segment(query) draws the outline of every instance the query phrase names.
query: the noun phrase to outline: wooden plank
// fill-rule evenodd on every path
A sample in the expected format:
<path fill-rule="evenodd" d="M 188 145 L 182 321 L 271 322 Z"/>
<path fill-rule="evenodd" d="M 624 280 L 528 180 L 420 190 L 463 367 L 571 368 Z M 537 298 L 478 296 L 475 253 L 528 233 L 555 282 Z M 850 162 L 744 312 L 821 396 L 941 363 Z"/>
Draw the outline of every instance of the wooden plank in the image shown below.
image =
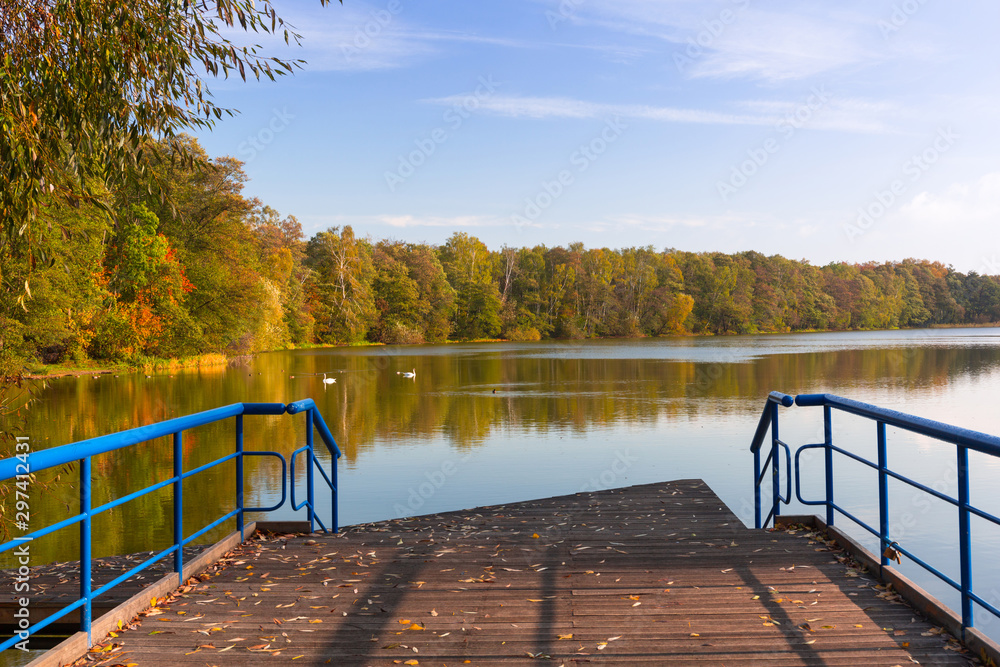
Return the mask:
<path fill-rule="evenodd" d="M 913 664 L 967 665 L 968 657 L 954 641 L 878 585 L 873 577 L 844 565 L 842 555 L 811 531 L 763 532 L 747 530 L 702 481 L 685 480 L 354 526 L 337 535 L 263 535 L 239 546 L 232 557 L 208 579 L 145 616 L 140 628 L 119 634 L 109 650 L 91 654 L 79 664 L 201 665 L 322 664 L 352 665 L 441 664 L 511 665 L 541 659 L 629 664 L 890 665 Z"/>
<path fill-rule="evenodd" d="M 120 621 L 124 624 L 135 618 L 139 612 L 150 608 L 152 600 L 168 595 L 179 587 L 178 574 L 174 572 L 165 576 L 158 581 L 144 589 L 91 623 L 91 635 L 96 642 L 107 638 L 109 632 L 116 630 Z M 78 631 L 45 653 L 29 663 L 27 667 L 58 667 L 71 664 L 90 648 L 87 633 Z M 199 575 L 242 542 L 239 531 L 235 531 L 211 547 L 203 551 L 184 566 L 187 577 Z M 252 522 L 245 526 L 244 535 L 252 535 L 256 525 Z"/>
<path fill-rule="evenodd" d="M 827 526 L 822 518 L 811 516 L 791 516 L 779 518 L 778 526 L 802 524 L 824 532 L 878 577 L 881 582 L 892 584 L 893 588 L 909 603 L 934 622 L 940 625 L 956 636 L 962 636 L 963 632 L 961 618 L 930 593 L 907 578 L 894 567 L 881 565 L 881 560 L 845 533 L 835 526 Z M 996 664 L 1000 664 L 1000 645 L 977 629 L 971 628 L 964 631 L 964 644 L 986 662 L 991 660 Z"/>

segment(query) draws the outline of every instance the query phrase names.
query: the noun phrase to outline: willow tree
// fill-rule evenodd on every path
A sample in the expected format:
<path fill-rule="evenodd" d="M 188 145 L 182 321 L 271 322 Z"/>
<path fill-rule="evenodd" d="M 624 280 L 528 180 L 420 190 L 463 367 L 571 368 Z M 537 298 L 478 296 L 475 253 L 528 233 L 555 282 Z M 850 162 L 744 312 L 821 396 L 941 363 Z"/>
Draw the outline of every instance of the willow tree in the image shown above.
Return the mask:
<path fill-rule="evenodd" d="M 264 56 L 260 46 L 233 42 L 239 31 L 283 35 L 285 43 L 299 42 L 300 36 L 277 15 L 271 0 L 132 0 L 123 3 L 104 0 L 0 0 L 0 172 L 5 176 L 0 192 L 0 250 L 37 258 L 46 254 L 33 228 L 44 206 L 92 200 L 103 206 L 99 193 L 104 187 L 139 181 L 152 192 L 157 185 L 148 168 L 147 147 L 152 139 L 169 143 L 184 130 L 202 130 L 235 111 L 215 104 L 206 81 L 213 77 L 275 78 L 300 66 L 303 61 Z M 194 161 L 178 143 L 173 158 Z"/>

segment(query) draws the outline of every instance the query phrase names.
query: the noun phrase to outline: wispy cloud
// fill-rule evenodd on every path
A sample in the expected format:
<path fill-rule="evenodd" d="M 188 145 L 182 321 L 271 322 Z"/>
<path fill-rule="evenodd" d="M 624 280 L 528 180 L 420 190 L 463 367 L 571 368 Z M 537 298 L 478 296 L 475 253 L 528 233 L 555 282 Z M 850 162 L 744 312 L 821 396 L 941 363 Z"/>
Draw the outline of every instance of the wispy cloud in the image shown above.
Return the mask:
<path fill-rule="evenodd" d="M 607 52 L 612 58 L 636 59 L 642 51 L 629 45 L 554 42 L 512 38 L 462 30 L 430 29 L 410 21 L 402 9 L 393 14 L 386 6 L 353 4 L 333 8 L 337 12 L 335 20 L 331 20 L 329 9 L 294 6 L 282 14 L 302 37 L 302 48 L 293 48 L 284 56 L 306 60 L 309 71 L 367 71 L 412 67 L 434 57 L 445 55 L 449 44 L 465 44 L 513 49 L 578 49 Z M 282 41 L 277 48 L 285 47 Z"/>
<path fill-rule="evenodd" d="M 731 114 L 712 111 L 643 105 L 630 105 L 598 103 L 562 97 L 539 97 L 493 96 L 479 102 L 478 110 L 515 118 L 568 118 L 581 119 L 617 116 L 655 120 L 667 122 L 754 125 L 767 125 L 776 122 L 777 118 L 764 116 Z M 424 102 L 446 106 L 460 105 L 467 96 L 455 95 L 439 98 L 429 99 Z"/>
<path fill-rule="evenodd" d="M 511 118 L 546 119 L 552 118 L 581 119 L 620 117 L 670 123 L 759 126 L 775 126 L 802 105 L 802 100 L 747 101 L 735 105 L 753 113 L 730 113 L 719 111 L 636 104 L 618 104 L 593 102 L 565 97 L 494 96 L 479 101 L 477 110 Z M 894 107 L 887 104 L 866 102 L 862 100 L 834 100 L 821 116 L 809 122 L 810 128 L 817 129 L 868 133 L 887 132 L 890 124 L 885 119 L 892 115 Z M 461 105 L 467 98 L 467 94 L 422 100 L 427 103 L 445 106 Z"/>
<path fill-rule="evenodd" d="M 572 15 L 573 23 L 659 40 L 666 43 L 668 52 L 685 60 L 684 74 L 693 78 L 746 78 L 774 83 L 807 78 L 849 67 L 872 64 L 889 56 L 891 49 L 879 36 L 869 16 L 844 9 L 832 11 L 828 4 L 803 2 L 773 4 L 764 9 L 749 0 L 723 0 L 712 2 L 701 0 L 618 0 L 612 3 L 585 3 Z M 559 6 L 558 0 L 540 0 L 547 5 Z"/>
<path fill-rule="evenodd" d="M 398 229 L 441 228 L 456 229 L 502 227 L 510 227 L 509 216 L 471 215 L 442 216 L 411 214 L 368 214 L 364 215 L 338 215 L 314 216 L 304 219 L 308 226 L 315 230 L 330 226 L 338 226 L 351 225 L 357 231 L 369 227 L 374 227 Z"/>

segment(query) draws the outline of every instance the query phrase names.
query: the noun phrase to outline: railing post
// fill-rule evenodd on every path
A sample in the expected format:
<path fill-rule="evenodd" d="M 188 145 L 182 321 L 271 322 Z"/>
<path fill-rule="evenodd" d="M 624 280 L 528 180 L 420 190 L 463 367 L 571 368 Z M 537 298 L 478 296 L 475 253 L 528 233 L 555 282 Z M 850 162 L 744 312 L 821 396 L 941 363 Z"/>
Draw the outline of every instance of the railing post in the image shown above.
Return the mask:
<path fill-rule="evenodd" d="M 241 542 L 245 540 L 244 493 L 244 462 L 243 458 L 244 442 L 243 415 L 236 415 L 236 451 L 238 455 L 236 459 L 236 491 L 237 527 L 240 533 Z"/>
<path fill-rule="evenodd" d="M 80 630 L 87 633 L 88 649 L 92 644 L 91 628 L 92 616 L 91 585 L 92 575 L 91 569 L 92 543 L 92 536 L 91 532 L 92 524 L 90 513 L 92 505 L 92 481 L 91 456 L 80 460 L 80 512 L 84 517 L 80 524 L 80 592 L 81 598 L 86 600 L 81 610 Z"/>
<path fill-rule="evenodd" d="M 771 441 L 772 475 L 772 511 L 775 524 L 777 518 L 780 514 L 780 463 L 777 449 L 779 440 L 778 411 L 779 407 L 778 403 L 772 402 L 768 404 L 771 410 L 771 427 L 772 437 Z"/>
<path fill-rule="evenodd" d="M 826 522 L 827 526 L 833 526 L 834 522 L 834 484 L 833 465 L 832 438 L 832 411 L 830 406 L 824 406 L 824 417 L 825 471 L 826 503 Z"/>
<path fill-rule="evenodd" d="M 183 459 L 182 432 L 173 433 L 173 452 L 174 476 L 175 480 L 173 486 L 174 493 L 173 512 L 174 540 L 175 544 L 174 563 L 174 569 L 178 574 L 178 584 L 182 586 L 184 582 L 183 571 L 183 481 L 182 477 L 183 471 Z"/>
<path fill-rule="evenodd" d="M 306 417 L 307 465 L 307 508 L 310 528 L 309 533 L 315 532 L 314 501 L 314 468 L 315 463 L 314 446 L 314 412 L 315 408 L 310 408 L 306 413 Z"/>
<path fill-rule="evenodd" d="M 970 595 L 972 586 L 971 559 L 971 537 L 969 512 L 970 498 L 968 468 L 968 449 L 963 446 L 957 446 L 959 527 L 960 565 L 961 569 L 961 594 L 963 635 L 966 628 L 973 627 L 973 611 Z"/>
<path fill-rule="evenodd" d="M 757 483 L 760 478 L 760 454 L 758 449 L 753 452 L 754 458 L 754 496 L 755 518 L 755 529 L 762 529 L 761 522 L 761 496 L 759 483 Z"/>
<path fill-rule="evenodd" d="M 877 421 L 878 469 L 879 507 L 880 562 L 882 566 L 886 566 L 890 563 L 885 550 L 890 543 L 888 533 L 889 529 L 888 518 L 887 461 L 885 422 Z"/>
<path fill-rule="evenodd" d="M 337 473 L 338 463 L 338 457 L 335 450 L 331 455 L 332 464 L 331 469 L 331 479 L 333 486 L 331 502 L 332 506 L 332 531 L 334 534 L 339 533 L 338 506 L 339 484 Z"/>

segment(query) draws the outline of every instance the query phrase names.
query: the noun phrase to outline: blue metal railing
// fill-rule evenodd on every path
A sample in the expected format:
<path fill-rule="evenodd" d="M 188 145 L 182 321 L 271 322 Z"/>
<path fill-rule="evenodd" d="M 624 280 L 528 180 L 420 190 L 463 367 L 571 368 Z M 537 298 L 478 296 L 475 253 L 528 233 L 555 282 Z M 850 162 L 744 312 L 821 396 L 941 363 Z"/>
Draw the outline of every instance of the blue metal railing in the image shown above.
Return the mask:
<path fill-rule="evenodd" d="M 760 418 L 751 446 L 754 457 L 754 472 L 755 527 L 759 529 L 769 523 L 772 518 L 780 514 L 780 502 L 788 503 L 790 499 L 791 466 L 789 446 L 779 439 L 779 427 L 778 410 L 779 406 L 792 407 L 794 398 L 788 395 L 775 391 L 770 393 Z M 772 483 L 772 498 L 770 511 L 762 523 L 761 519 L 761 485 L 768 469 L 770 463 Z M 783 498 L 780 493 L 780 465 L 778 455 L 778 447 L 783 448 L 786 454 L 786 492 Z M 771 433 L 771 445 L 767 458 L 762 467 L 760 459 L 760 450 L 769 429 Z"/>
<path fill-rule="evenodd" d="M 837 514 L 843 515 L 879 540 L 882 566 L 888 566 L 891 558 L 903 555 L 958 592 L 961 597 L 962 629 L 974 627 L 973 602 L 978 604 L 995 616 L 1000 617 L 1000 610 L 974 592 L 972 577 L 972 548 L 970 520 L 973 515 L 1000 526 L 999 518 L 971 504 L 969 481 L 968 451 L 972 450 L 1000 458 L 1000 437 L 990 435 L 829 394 L 797 395 L 794 402 L 799 407 L 822 407 L 824 418 L 824 443 L 802 445 L 795 451 L 794 462 L 795 492 L 797 500 L 805 506 L 825 506 L 826 524 L 832 526 Z M 912 549 L 901 545 L 890 535 L 888 482 L 892 478 L 958 508 L 958 526 L 957 531 L 960 569 L 959 582 L 953 579 L 913 553 Z M 892 470 L 888 462 L 886 425 L 955 445 L 957 466 L 957 497 L 950 496 Z M 836 503 L 834 493 L 834 453 L 846 457 L 876 471 L 878 475 L 879 515 L 878 527 L 873 526 Z M 869 419 L 876 424 L 877 461 L 871 461 L 835 445 L 833 441 L 832 414 L 835 410 Z M 803 451 L 821 448 L 824 452 L 824 500 L 807 500 L 802 497 L 800 485 L 800 457 Z M 773 430 L 773 441 L 783 445 L 777 438 L 777 410 L 774 404 L 776 392 L 769 397 L 765 413 L 770 409 L 772 416 L 769 424 L 762 418 L 752 446 L 755 454 L 755 490 L 759 498 L 760 471 L 757 464 L 759 449 L 769 425 Z M 781 497 L 776 483 L 771 497 L 774 508 L 780 502 L 789 503 L 788 495 Z M 756 527 L 766 526 L 771 517 L 779 514 L 775 508 L 762 524 L 758 508 Z M 777 445 L 772 444 L 772 455 Z"/>
<path fill-rule="evenodd" d="M 91 630 L 93 600 L 161 559 L 173 555 L 173 569 L 178 573 L 178 582 L 183 582 L 183 547 L 228 520 L 235 518 L 241 539 L 245 538 L 245 512 L 271 512 L 283 506 L 287 496 L 286 484 L 291 481 L 293 509 L 307 508 L 311 532 L 317 523 L 326 531 L 338 532 L 337 508 L 336 461 L 342 454 L 311 398 L 286 405 L 281 403 L 239 403 L 203 412 L 7 459 L 0 461 L 0 483 L 68 463 L 79 462 L 80 509 L 76 515 L 0 544 L 0 554 L 21 547 L 31 541 L 75 524 L 80 526 L 80 597 L 60 610 L 20 631 L 0 644 L 0 652 L 40 631 L 75 610 L 80 609 L 80 630 L 88 634 L 88 646 L 92 643 Z M 102 513 L 167 486 L 173 487 L 173 521 L 174 543 L 96 590 L 92 590 L 92 518 Z M 171 436 L 173 447 L 173 476 L 135 492 L 96 507 L 92 507 L 92 456 L 123 449 L 166 436 Z M 185 537 L 183 480 L 232 460 L 236 463 L 236 508 Z M 286 479 L 286 462 L 281 453 L 268 451 L 245 451 L 243 447 L 243 416 L 295 414 L 306 412 L 306 445 L 293 453 L 291 475 Z M 235 417 L 235 451 L 191 470 L 184 472 L 183 431 Z M 274 456 L 282 463 L 282 501 L 270 508 L 244 507 L 243 459 L 247 456 Z M 329 528 L 316 516 L 313 469 L 318 467 L 332 494 L 332 510 Z M 304 451 L 307 457 L 307 499 L 295 507 L 294 500 L 295 483 L 294 456 Z M 331 454 L 331 474 L 327 475 L 315 455 L 313 432 L 314 427 Z"/>

